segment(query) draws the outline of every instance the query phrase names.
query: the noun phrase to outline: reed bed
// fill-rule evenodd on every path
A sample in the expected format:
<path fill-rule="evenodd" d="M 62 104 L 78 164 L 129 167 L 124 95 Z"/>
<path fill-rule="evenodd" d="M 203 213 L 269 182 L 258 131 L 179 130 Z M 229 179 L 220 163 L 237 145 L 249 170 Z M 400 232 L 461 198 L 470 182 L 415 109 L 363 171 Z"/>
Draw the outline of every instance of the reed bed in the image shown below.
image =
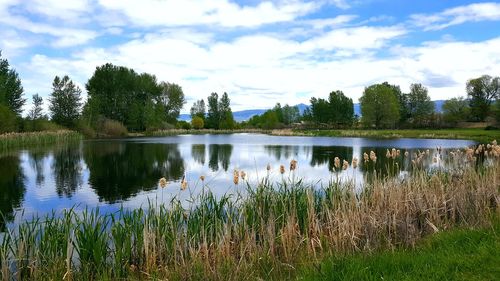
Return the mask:
<path fill-rule="evenodd" d="M 297 179 L 272 182 L 266 177 L 256 186 L 250 186 L 241 171 L 234 171 L 234 183 L 248 185 L 245 194 L 216 197 L 204 183 L 200 188 L 200 193 L 193 198 L 189 207 L 184 207 L 180 200 L 174 199 L 168 204 L 151 203 L 145 208 L 130 210 L 121 209 L 118 213 L 101 214 L 98 209 L 87 209 L 80 213 L 72 209 L 40 218 L 34 218 L 9 227 L 0 239 L 0 270 L 3 280 L 44 280 L 48 279 L 81 280 L 133 280 L 154 279 L 177 280 L 249 280 L 292 279 L 298 265 L 311 264 L 325 256 L 330 256 L 414 246 L 419 239 L 430 234 L 457 227 L 473 228 L 487 226 L 499 213 L 500 148 L 496 143 L 454 152 L 450 161 L 456 161 L 456 169 L 430 171 L 418 168 L 418 162 L 430 156 L 424 152 L 418 154 L 411 177 L 380 177 L 375 173 L 361 191 L 356 191 L 354 182 L 334 181 L 322 188 L 308 185 Z M 378 160 L 374 153 L 367 153 L 359 165 L 367 165 Z M 348 163 L 339 159 L 337 167 L 342 170 L 347 165 L 358 166 L 358 160 Z M 405 157 L 396 150 L 388 151 L 386 157 Z M 292 174 L 300 163 L 292 161 L 289 169 Z M 161 178 L 159 186 L 169 188 L 167 182 Z M 484 165 L 475 165 L 480 158 Z"/>
<path fill-rule="evenodd" d="M 12 133 L 0 134 L 0 150 L 3 149 L 16 148 L 37 145 L 42 145 L 58 143 L 66 143 L 72 141 L 77 141 L 82 139 L 82 136 L 77 132 L 69 130 L 60 130 L 56 131 L 31 132 L 19 133 Z"/>

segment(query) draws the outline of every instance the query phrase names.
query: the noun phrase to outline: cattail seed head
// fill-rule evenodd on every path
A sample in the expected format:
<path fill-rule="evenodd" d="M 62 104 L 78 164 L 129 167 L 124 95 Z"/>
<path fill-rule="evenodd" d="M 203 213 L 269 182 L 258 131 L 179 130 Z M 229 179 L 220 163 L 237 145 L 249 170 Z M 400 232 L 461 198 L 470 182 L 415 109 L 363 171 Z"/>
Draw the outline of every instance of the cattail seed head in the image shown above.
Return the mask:
<path fill-rule="evenodd" d="M 162 179 L 161 177 L 159 181 L 159 185 L 161 188 L 165 188 L 166 187 L 168 182 L 167 181 L 163 176 Z"/>
<path fill-rule="evenodd" d="M 343 161 L 343 168 L 342 166 L 343 170 L 348 170 L 346 169 L 350 166 L 349 165 L 348 161 L 344 160 Z"/>
<path fill-rule="evenodd" d="M 202 182 L 205 180 L 205 176 L 203 175 L 202 176 L 201 174 L 200 179 Z"/>
<path fill-rule="evenodd" d="M 297 161 L 295 160 L 291 160 L 290 165 L 290 171 L 294 171 L 296 169 L 297 165 Z"/>
<path fill-rule="evenodd" d="M 353 169 L 356 169 L 357 168 L 358 160 L 355 156 L 352 161 L 352 165 Z"/>
<path fill-rule="evenodd" d="M 335 157 L 334 160 L 334 165 L 336 169 L 340 168 L 340 161 L 339 157 Z"/>
<path fill-rule="evenodd" d="M 284 165 L 280 165 L 280 173 L 283 174 L 285 173 L 285 169 Z"/>

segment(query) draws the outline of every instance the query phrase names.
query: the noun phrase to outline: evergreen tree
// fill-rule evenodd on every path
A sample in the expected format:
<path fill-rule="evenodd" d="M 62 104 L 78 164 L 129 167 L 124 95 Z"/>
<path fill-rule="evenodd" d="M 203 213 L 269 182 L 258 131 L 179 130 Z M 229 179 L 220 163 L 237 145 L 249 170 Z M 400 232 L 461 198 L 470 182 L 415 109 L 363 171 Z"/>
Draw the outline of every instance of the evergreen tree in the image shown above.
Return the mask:
<path fill-rule="evenodd" d="M 49 99 L 50 104 L 49 109 L 51 113 L 51 119 L 56 123 L 71 128 L 75 126 L 80 115 L 81 99 L 81 89 L 73 83 L 67 75 L 61 78 L 57 76 L 54 78 L 53 85 L 53 90 Z"/>
<path fill-rule="evenodd" d="M 23 98 L 24 89 L 21 84 L 21 81 L 17 73 L 14 69 L 10 69 L 7 59 L 2 59 L 0 50 L 0 103 L 8 107 L 12 111 L 19 116 L 22 112 L 22 108 L 27 100 Z"/>
<path fill-rule="evenodd" d="M 219 105 L 218 107 L 220 116 L 219 127 L 221 129 L 232 129 L 235 127 L 235 123 L 232 111 L 230 107 L 230 100 L 227 93 L 225 91 L 220 100 Z"/>

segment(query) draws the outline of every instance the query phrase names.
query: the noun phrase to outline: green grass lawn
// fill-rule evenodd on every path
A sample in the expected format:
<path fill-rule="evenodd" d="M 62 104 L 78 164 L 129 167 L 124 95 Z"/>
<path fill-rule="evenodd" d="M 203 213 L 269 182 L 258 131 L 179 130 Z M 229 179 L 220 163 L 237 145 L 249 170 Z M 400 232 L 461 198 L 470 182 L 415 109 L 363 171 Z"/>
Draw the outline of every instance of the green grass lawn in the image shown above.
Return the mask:
<path fill-rule="evenodd" d="M 316 266 L 305 266 L 296 280 L 500 280 L 500 221 L 497 220 L 493 227 L 480 230 L 455 230 L 439 233 L 422 240 L 415 249 L 388 251 L 366 255 L 359 254 L 351 256 L 339 257 L 332 257 L 324 260 Z"/>
<path fill-rule="evenodd" d="M 489 142 L 495 139 L 500 140 L 500 130 L 470 129 L 421 129 L 389 130 L 369 130 L 358 129 L 354 130 L 313 130 L 297 131 L 298 134 L 314 135 L 319 136 L 363 137 L 380 138 L 427 138 L 450 139 L 468 139 L 480 142 Z"/>

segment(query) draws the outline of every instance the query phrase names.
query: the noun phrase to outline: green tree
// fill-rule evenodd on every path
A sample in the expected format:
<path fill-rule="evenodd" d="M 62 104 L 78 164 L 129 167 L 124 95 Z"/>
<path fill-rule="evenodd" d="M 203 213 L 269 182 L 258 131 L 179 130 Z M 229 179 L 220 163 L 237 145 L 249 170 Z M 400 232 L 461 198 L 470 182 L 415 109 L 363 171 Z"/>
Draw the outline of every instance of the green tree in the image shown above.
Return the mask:
<path fill-rule="evenodd" d="M 352 124 L 354 116 L 354 107 L 353 102 L 351 98 L 346 97 L 342 91 L 337 90 L 330 93 L 328 102 L 330 114 L 329 113 L 330 118 L 329 122 L 336 124 L 345 124 L 349 125 Z"/>
<path fill-rule="evenodd" d="M 319 123 L 328 123 L 332 118 L 328 101 L 324 99 L 312 97 L 310 100 L 312 117 L 313 121 Z"/>
<path fill-rule="evenodd" d="M 469 97 L 469 103 L 471 111 L 471 116 L 474 121 L 484 121 L 489 115 L 491 111 L 491 104 L 496 98 L 500 96 L 500 77 L 496 77 L 494 78 L 488 75 L 482 75 L 484 76 L 467 81 L 466 86 L 466 90 Z"/>
<path fill-rule="evenodd" d="M 80 115 L 81 99 L 81 91 L 79 87 L 74 84 L 68 76 L 64 76 L 62 79 L 56 75 L 53 82 L 53 90 L 49 99 L 50 103 L 49 108 L 51 115 L 52 121 L 60 125 L 72 128 L 75 126 Z"/>
<path fill-rule="evenodd" d="M 429 121 L 430 116 L 434 113 L 435 109 L 434 104 L 429 97 L 427 88 L 420 84 L 410 84 L 410 92 L 407 96 L 407 109 L 408 115 L 413 124 L 417 126 L 422 126 L 426 125 Z"/>
<path fill-rule="evenodd" d="M 220 129 L 234 129 L 235 125 L 235 123 L 232 111 L 230 105 L 230 100 L 227 93 L 225 91 L 224 93 L 221 97 L 218 108 L 219 110 L 220 117 L 219 126 Z"/>
<path fill-rule="evenodd" d="M 169 123 L 175 123 L 178 117 L 179 117 L 180 111 L 186 102 L 182 87 L 174 83 L 162 82 L 160 85 L 161 90 L 160 94 L 158 98 L 159 103 L 163 108 L 165 115 L 165 120 Z"/>
<path fill-rule="evenodd" d="M 300 118 L 300 112 L 298 106 L 289 106 L 287 103 L 286 105 L 282 107 L 282 116 L 283 120 L 282 121 L 285 125 L 289 125 L 293 123 L 298 122 Z"/>
<path fill-rule="evenodd" d="M 215 91 L 207 98 L 208 104 L 208 112 L 206 120 L 206 127 L 212 129 L 218 129 L 219 127 L 220 115 L 219 106 L 218 95 Z"/>
<path fill-rule="evenodd" d="M 191 118 L 194 119 L 195 116 L 200 117 L 203 121 L 205 118 L 206 112 L 206 108 L 205 103 L 203 99 L 196 101 L 191 108 L 190 111 Z"/>
<path fill-rule="evenodd" d="M 17 131 L 17 115 L 6 106 L 2 104 L 0 104 L 0 134 L 3 133 L 12 132 Z"/>
<path fill-rule="evenodd" d="M 366 127 L 385 128 L 395 127 L 395 126 L 400 118 L 400 103 L 399 103 L 397 91 L 387 83 L 377 84 L 366 87 L 361 98 L 360 97 L 360 102 L 362 117 L 362 122 Z"/>
<path fill-rule="evenodd" d="M 42 107 L 43 103 L 43 98 L 37 94 L 36 94 L 32 96 L 32 99 L 33 105 L 29 112 L 28 117 L 29 119 L 33 120 L 37 120 L 42 118 L 43 116 L 43 111 Z"/>
<path fill-rule="evenodd" d="M 465 121 L 470 118 L 470 114 L 469 101 L 461 97 L 453 98 L 448 100 L 444 102 L 442 107 L 443 115 L 443 120 L 449 125 L 456 125 L 456 123 Z"/>
<path fill-rule="evenodd" d="M 20 116 L 23 107 L 26 101 L 23 97 L 24 91 L 18 73 L 13 69 L 11 69 L 7 60 L 8 59 L 2 59 L 2 54 L 0 50 L 0 104 L 6 105 L 11 111 Z"/>
<path fill-rule="evenodd" d="M 191 121 L 191 124 L 194 129 L 203 129 L 204 125 L 204 121 L 201 117 L 197 116 L 194 116 Z"/>

